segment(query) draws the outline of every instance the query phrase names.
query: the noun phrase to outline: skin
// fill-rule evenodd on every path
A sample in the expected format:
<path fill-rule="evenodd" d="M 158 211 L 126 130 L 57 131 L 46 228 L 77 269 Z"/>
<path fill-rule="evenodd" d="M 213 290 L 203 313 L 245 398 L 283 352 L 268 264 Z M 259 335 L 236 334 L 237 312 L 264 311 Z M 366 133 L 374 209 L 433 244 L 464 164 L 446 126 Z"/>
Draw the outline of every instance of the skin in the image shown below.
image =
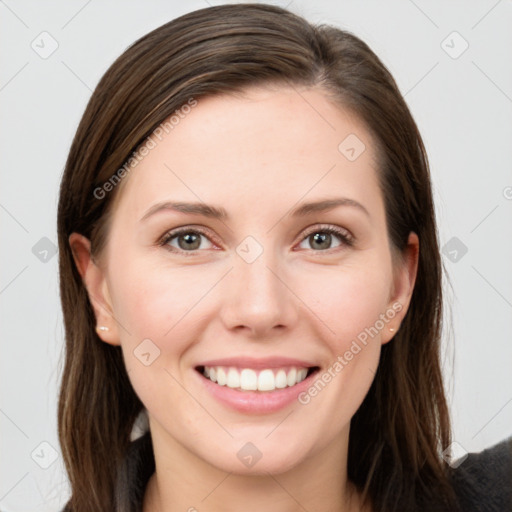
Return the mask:
<path fill-rule="evenodd" d="M 247 88 L 242 95 L 226 95 L 204 98 L 144 159 L 126 178 L 115 206 L 108 243 L 100 258 L 90 259 L 89 241 L 75 232 L 69 240 L 96 314 L 98 324 L 110 329 L 98 333 L 103 342 L 121 346 L 132 385 L 148 411 L 157 468 L 146 489 L 144 510 L 257 511 L 362 511 L 360 497 L 346 475 L 349 424 L 374 379 L 382 344 L 390 342 L 407 311 L 416 277 L 419 243 L 413 232 L 402 260 L 394 262 L 386 228 L 384 202 L 378 183 L 373 140 L 358 118 L 337 106 L 319 88 Z M 352 341 L 397 302 L 403 307 L 306 406 L 296 402 L 277 413 L 250 415 L 228 409 L 205 391 L 194 367 L 204 360 L 235 356 L 287 356 L 313 361 L 325 370 L 350 348 Z M 167 200 L 201 202 L 226 208 L 230 219 L 222 220 L 165 210 L 139 221 L 152 205 Z M 181 226 L 203 227 L 207 234 L 192 257 L 181 253 L 177 237 L 169 243 L 176 253 L 157 243 L 166 232 Z M 287 212 L 306 202 L 343 196 L 362 204 L 368 213 L 349 205 L 295 219 Z M 320 225 L 339 226 L 356 239 L 351 247 L 333 235 L 328 249 L 319 249 L 308 235 L 323 231 Z M 148 337 L 160 350 L 160 356 L 149 366 L 142 365 L 132 351 Z M 349 161 L 337 147 L 350 134 L 355 134 L 367 147 L 355 161 Z M 263 247 L 263 254 L 248 264 L 235 250 L 249 234 Z M 252 468 L 245 467 L 235 455 L 250 440 L 263 455 Z"/>

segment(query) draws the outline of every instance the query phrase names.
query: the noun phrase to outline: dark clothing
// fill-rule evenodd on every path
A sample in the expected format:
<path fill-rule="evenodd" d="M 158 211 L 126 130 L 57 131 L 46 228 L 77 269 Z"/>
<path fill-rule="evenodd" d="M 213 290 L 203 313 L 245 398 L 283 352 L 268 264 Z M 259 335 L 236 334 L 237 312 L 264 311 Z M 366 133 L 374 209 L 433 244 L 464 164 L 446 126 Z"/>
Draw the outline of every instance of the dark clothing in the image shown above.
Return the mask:
<path fill-rule="evenodd" d="M 469 454 L 466 460 L 457 468 L 453 470 L 453 484 L 463 512 L 512 512 L 512 436 L 496 445 L 481 452 Z"/>

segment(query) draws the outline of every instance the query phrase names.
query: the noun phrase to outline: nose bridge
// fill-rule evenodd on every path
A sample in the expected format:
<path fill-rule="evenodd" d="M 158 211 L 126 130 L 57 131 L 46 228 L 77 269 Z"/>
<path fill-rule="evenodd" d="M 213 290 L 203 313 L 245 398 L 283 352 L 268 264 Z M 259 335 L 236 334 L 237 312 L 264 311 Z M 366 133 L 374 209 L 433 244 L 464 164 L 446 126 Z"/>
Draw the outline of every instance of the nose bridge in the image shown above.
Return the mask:
<path fill-rule="evenodd" d="M 240 244 L 234 257 L 234 267 L 229 280 L 224 301 L 223 314 L 224 320 L 229 328 L 244 326 L 254 333 L 264 334 L 275 326 L 290 326 L 297 318 L 296 306 L 293 295 L 287 288 L 285 284 L 286 280 L 283 263 L 270 248 L 264 249 L 261 245 L 258 252 L 254 241 L 246 240 Z"/>
<path fill-rule="evenodd" d="M 279 265 L 275 266 L 275 258 L 268 257 L 261 255 L 258 259 L 251 263 L 243 261 L 238 261 L 235 267 L 235 275 L 241 286 L 241 291 L 245 290 L 248 301 L 256 304 L 260 301 L 267 305 L 274 301 L 279 302 L 277 297 L 283 295 L 283 284 L 278 280 L 276 276 L 279 272 Z"/>

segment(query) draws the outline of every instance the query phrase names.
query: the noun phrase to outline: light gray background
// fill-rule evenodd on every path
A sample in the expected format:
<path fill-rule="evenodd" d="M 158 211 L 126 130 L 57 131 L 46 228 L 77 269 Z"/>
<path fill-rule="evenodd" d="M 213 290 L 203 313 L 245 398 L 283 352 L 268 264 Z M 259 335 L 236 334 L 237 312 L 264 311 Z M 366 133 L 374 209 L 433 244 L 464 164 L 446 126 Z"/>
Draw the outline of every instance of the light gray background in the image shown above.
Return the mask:
<path fill-rule="evenodd" d="M 430 159 L 442 247 L 448 244 L 443 259 L 454 289 L 445 289 L 453 316 L 452 329 L 445 329 L 447 344 L 445 368 L 455 439 L 466 451 L 479 451 L 512 434 L 512 171 L 512 3 L 508 1 L 447 2 L 418 0 L 384 1 L 286 0 L 275 4 L 288 7 L 314 22 L 330 22 L 355 33 L 369 44 L 393 73 L 422 133 Z M 74 132 L 93 88 L 113 60 L 137 38 L 182 13 L 218 3 L 210 1 L 135 1 L 65 0 L 51 2 L 0 0 L 0 39 L 1 171 L 0 208 L 1 234 L 0 297 L 2 313 L 0 375 L 2 380 L 0 410 L 1 445 L 0 509 L 7 512 L 57 511 L 64 505 L 69 493 L 57 439 L 56 407 L 63 333 L 58 293 L 57 256 L 43 251 L 56 242 L 56 209 L 59 180 Z M 45 60 L 30 46 L 35 45 L 40 53 L 51 49 L 51 38 L 39 35 L 46 30 L 58 44 L 57 50 Z M 460 55 L 465 40 L 470 46 Z"/>

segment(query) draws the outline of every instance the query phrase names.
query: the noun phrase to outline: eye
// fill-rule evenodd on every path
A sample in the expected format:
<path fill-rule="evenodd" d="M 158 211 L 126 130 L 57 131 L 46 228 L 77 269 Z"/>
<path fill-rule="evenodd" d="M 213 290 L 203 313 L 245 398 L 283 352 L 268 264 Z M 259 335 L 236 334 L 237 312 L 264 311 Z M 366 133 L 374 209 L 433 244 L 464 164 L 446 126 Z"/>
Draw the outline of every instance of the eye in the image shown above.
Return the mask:
<path fill-rule="evenodd" d="M 212 247 L 205 246 L 204 240 L 207 240 L 213 247 L 213 245 L 205 233 L 201 230 L 197 228 L 182 228 L 166 233 L 159 242 L 159 245 L 164 246 L 173 252 L 192 253 L 191 256 L 196 251 L 202 249 L 208 249 Z M 189 253 L 184 255 L 189 256 Z"/>
<path fill-rule="evenodd" d="M 173 230 L 165 234 L 157 244 L 173 252 L 182 254 L 186 256 L 194 256 L 198 250 L 211 249 L 215 247 L 206 232 L 199 228 L 186 227 Z M 353 236 L 346 230 L 335 226 L 326 225 L 324 226 L 317 226 L 307 232 L 299 245 L 300 249 L 304 243 L 309 243 L 311 248 L 316 251 L 325 251 L 343 246 L 353 246 L 354 242 Z"/>
<path fill-rule="evenodd" d="M 339 247 L 344 245 L 347 246 L 352 246 L 354 242 L 352 235 L 346 230 L 333 226 L 317 226 L 308 232 L 303 239 L 299 247 L 303 248 L 301 244 L 308 243 L 312 249 L 318 251 L 323 251 Z M 338 244 L 333 246 L 333 242 Z"/>

